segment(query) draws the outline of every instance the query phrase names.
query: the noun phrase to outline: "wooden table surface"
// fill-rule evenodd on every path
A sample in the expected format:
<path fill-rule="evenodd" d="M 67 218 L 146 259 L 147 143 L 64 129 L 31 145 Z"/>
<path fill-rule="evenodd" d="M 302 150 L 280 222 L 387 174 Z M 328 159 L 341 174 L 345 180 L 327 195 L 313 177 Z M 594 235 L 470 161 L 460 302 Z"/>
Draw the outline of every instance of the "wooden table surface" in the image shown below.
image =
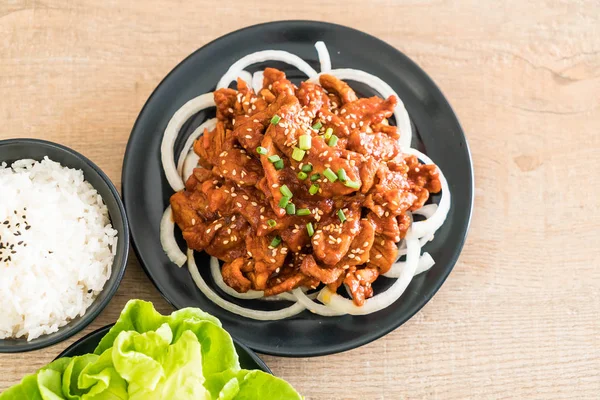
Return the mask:
<path fill-rule="evenodd" d="M 149 94 L 172 68 L 195 49 L 228 32 L 255 23 L 288 18 L 326 20 L 357 28 L 389 42 L 421 65 L 441 87 L 461 120 L 472 150 L 476 180 L 475 210 L 467 243 L 455 269 L 433 300 L 400 329 L 362 348 L 327 357 L 291 359 L 264 357 L 274 373 L 288 380 L 309 399 L 399 399 L 600 398 L 600 48 L 600 4 L 596 0 L 511 2 L 413 0 L 404 2 L 384 0 L 335 2 L 328 0 L 296 2 L 262 1 L 255 5 L 239 0 L 224 2 L 150 0 L 138 3 L 116 0 L 2 0 L 0 6 L 0 139 L 19 137 L 44 138 L 70 146 L 97 162 L 119 188 L 123 155 L 132 125 Z M 0 356 L 0 392 L 51 360 L 64 348 L 84 334 L 113 321 L 129 297 L 151 300 L 164 312 L 171 310 L 131 256 L 122 286 L 108 307 L 84 332 L 62 344 L 31 353 Z"/>

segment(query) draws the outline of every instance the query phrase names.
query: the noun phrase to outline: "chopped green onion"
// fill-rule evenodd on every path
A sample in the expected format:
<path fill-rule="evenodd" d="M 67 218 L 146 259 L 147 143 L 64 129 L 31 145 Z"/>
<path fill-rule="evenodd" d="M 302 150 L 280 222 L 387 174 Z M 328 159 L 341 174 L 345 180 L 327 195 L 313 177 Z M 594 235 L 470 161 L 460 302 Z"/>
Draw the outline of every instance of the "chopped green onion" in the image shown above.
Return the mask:
<path fill-rule="evenodd" d="M 347 180 L 347 175 L 345 170 L 341 168 L 337 171 L 337 175 L 340 181 L 342 182 L 346 182 Z"/>
<path fill-rule="evenodd" d="M 282 240 L 281 237 L 277 236 L 275 236 L 271 242 L 269 246 L 275 248 L 276 247 L 280 244 Z"/>
<path fill-rule="evenodd" d="M 301 135 L 299 138 L 299 148 L 303 150 L 309 150 L 311 147 L 311 136 L 309 135 Z"/>
<path fill-rule="evenodd" d="M 286 212 L 288 215 L 292 215 L 296 214 L 296 209 L 294 204 L 293 203 L 289 203 L 286 207 Z"/>
<path fill-rule="evenodd" d="M 312 126 L 313 131 L 314 130 L 318 130 L 322 127 L 322 123 L 320 121 L 318 122 Z"/>
<path fill-rule="evenodd" d="M 329 139 L 328 144 L 331 148 L 332 147 L 336 145 L 338 141 L 338 137 L 335 135 L 332 135 Z"/>
<path fill-rule="evenodd" d="M 330 139 L 333 133 L 333 129 L 331 128 L 327 128 L 326 133 L 325 131 L 324 138 L 326 139 Z"/>
<path fill-rule="evenodd" d="M 267 149 L 261 146 L 257 147 L 256 151 L 258 154 L 265 155 L 267 154 Z"/>
<path fill-rule="evenodd" d="M 314 230 L 313 226 L 311 222 L 310 222 L 306 224 L 306 227 L 309 237 L 312 237 L 314 234 Z"/>
<path fill-rule="evenodd" d="M 304 157 L 306 152 L 303 150 L 297 147 L 294 147 L 293 151 L 292 156 L 293 159 L 299 162 L 300 160 L 301 162 Z"/>
<path fill-rule="evenodd" d="M 279 160 L 274 163 L 273 164 L 276 170 L 280 170 L 284 168 L 284 164 L 283 160 Z"/>
<path fill-rule="evenodd" d="M 274 163 L 282 159 L 277 155 L 272 155 L 268 157 L 268 161 L 272 163 Z"/>
<path fill-rule="evenodd" d="M 304 180 L 309 176 L 306 173 L 301 171 L 297 175 L 298 179 L 303 180 Z"/>
<path fill-rule="evenodd" d="M 275 114 L 270 121 L 271 124 L 275 125 L 279 124 L 278 123 L 281 119 L 281 117 L 276 114 Z"/>
<path fill-rule="evenodd" d="M 333 182 L 337 181 L 338 178 L 336 174 L 329 168 L 327 168 L 323 173 L 326 178 L 331 182 L 333 183 Z"/>
<path fill-rule="evenodd" d="M 337 213 L 337 214 L 339 218 L 342 223 L 346 221 L 346 217 L 342 209 L 339 209 Z"/>
<path fill-rule="evenodd" d="M 276 221 L 272 219 L 268 219 L 270 220 L 267 220 L 267 225 L 272 228 L 273 227 L 275 227 L 277 223 L 276 222 Z"/>
<path fill-rule="evenodd" d="M 279 203 L 279 207 L 284 208 L 287 206 L 291 198 L 286 196 L 284 196 L 280 199 Z"/>
<path fill-rule="evenodd" d="M 309 192 L 311 195 L 315 195 L 318 191 L 319 190 L 319 186 L 316 184 L 312 184 L 310 188 L 309 187 Z"/>
<path fill-rule="evenodd" d="M 320 174 L 318 173 L 316 173 L 311 175 L 310 180 L 314 182 L 315 181 L 316 181 L 320 178 Z"/>
<path fill-rule="evenodd" d="M 282 195 L 287 197 L 292 198 L 293 196 L 293 194 L 289 188 L 285 184 L 280 187 L 280 191 Z"/>
<path fill-rule="evenodd" d="M 302 171 L 307 173 L 312 171 L 313 167 L 311 164 L 307 164 L 303 165 L 301 169 Z"/>
<path fill-rule="evenodd" d="M 348 187 L 355 189 L 359 189 L 361 186 L 360 182 L 352 181 L 349 180 L 344 183 L 344 184 L 347 188 Z"/>
<path fill-rule="evenodd" d="M 311 211 L 309 209 L 305 208 L 301 209 L 299 209 L 296 211 L 296 215 L 301 216 L 306 216 L 311 214 Z"/>

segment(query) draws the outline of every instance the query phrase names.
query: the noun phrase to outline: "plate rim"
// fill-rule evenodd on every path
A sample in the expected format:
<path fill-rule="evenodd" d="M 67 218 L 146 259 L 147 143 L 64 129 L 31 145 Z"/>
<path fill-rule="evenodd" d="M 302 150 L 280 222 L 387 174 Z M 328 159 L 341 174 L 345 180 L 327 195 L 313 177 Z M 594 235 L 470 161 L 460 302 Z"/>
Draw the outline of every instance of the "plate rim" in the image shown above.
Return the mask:
<path fill-rule="evenodd" d="M 381 39 L 370 34 L 354 28 L 339 24 L 313 20 L 291 19 L 255 24 L 244 27 L 218 37 L 206 43 L 191 53 L 178 63 L 158 84 L 149 96 L 140 111 L 132 128 L 128 141 L 122 166 L 121 192 L 123 196 L 123 202 L 127 212 L 126 188 L 127 184 L 126 173 L 132 143 L 131 138 L 137 129 L 142 115 L 158 91 L 166 81 L 190 59 L 204 49 L 230 36 L 261 28 L 265 26 L 273 27 L 279 25 L 284 29 L 303 28 L 317 29 L 327 27 L 348 30 L 372 40 L 376 41 L 403 57 L 411 66 L 420 72 L 422 76 L 440 95 L 438 100 L 442 101 L 444 106 L 448 108 L 463 140 L 464 151 L 468 162 L 468 176 L 470 183 L 466 196 L 468 200 L 468 217 L 460 223 L 464 228 L 464 232 L 456 248 L 456 255 L 450 259 L 439 282 L 433 289 L 429 296 L 425 296 L 413 306 L 413 311 L 404 315 L 388 326 L 379 329 L 374 333 L 364 335 L 359 339 L 345 342 L 322 350 L 308 351 L 282 351 L 277 348 L 265 346 L 246 346 L 262 354 L 294 358 L 323 356 L 340 353 L 360 347 L 379 339 L 397 329 L 409 320 L 427 304 L 443 285 L 454 268 L 462 252 L 469 232 L 473 214 L 475 195 L 475 179 L 472 155 L 465 132 L 455 112 L 447 98 L 432 78 L 413 60 L 400 50 Z M 134 238 L 134 228 L 130 225 L 132 247 L 143 270 L 164 299 L 176 309 L 182 308 L 172 302 L 161 288 L 144 262 Z"/>

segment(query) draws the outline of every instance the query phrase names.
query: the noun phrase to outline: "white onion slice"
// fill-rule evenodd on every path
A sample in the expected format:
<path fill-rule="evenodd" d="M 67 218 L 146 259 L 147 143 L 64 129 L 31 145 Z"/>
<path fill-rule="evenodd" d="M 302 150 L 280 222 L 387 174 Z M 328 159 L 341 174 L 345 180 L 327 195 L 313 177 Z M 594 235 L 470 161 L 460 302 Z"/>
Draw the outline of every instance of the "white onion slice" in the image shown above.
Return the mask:
<path fill-rule="evenodd" d="M 437 204 L 427 204 L 429 205 L 425 205 L 411 213 L 421 215 L 426 218 L 430 218 L 435 212 L 437 210 L 438 206 Z"/>
<path fill-rule="evenodd" d="M 404 240 L 400 245 L 398 251 L 397 255 L 396 262 L 400 259 L 400 257 L 407 254 L 407 250 L 406 245 Z M 434 236 L 432 233 L 431 235 L 425 236 L 419 239 L 419 244 L 421 248 L 427 243 L 432 240 L 433 240 Z"/>
<path fill-rule="evenodd" d="M 344 315 L 344 312 L 337 311 L 331 308 L 326 305 L 319 304 L 311 300 L 300 288 L 295 288 L 292 292 L 300 303 L 308 310 L 313 313 L 324 316 L 335 316 Z"/>
<path fill-rule="evenodd" d="M 185 158 L 183 166 L 182 177 L 184 181 L 184 182 L 193 174 L 193 170 L 198 167 L 198 163 L 200 159 L 200 157 L 194 152 L 192 151 L 188 153 L 188 154 Z"/>
<path fill-rule="evenodd" d="M 264 77 L 264 71 L 258 71 L 253 74 L 251 84 L 253 91 L 257 94 L 261 91 L 263 87 Z"/>
<path fill-rule="evenodd" d="M 330 55 L 326 46 L 323 41 L 317 41 L 315 45 L 320 63 L 320 69 L 321 73 L 331 71 L 331 60 Z"/>
<path fill-rule="evenodd" d="M 223 279 L 219 263 L 219 260 L 215 257 L 211 257 L 210 263 L 211 273 L 214 280 L 217 286 L 227 294 L 233 297 L 241 299 L 255 299 L 259 298 L 264 297 L 264 291 L 260 291 L 250 290 L 245 293 L 240 293 L 226 284 Z"/>
<path fill-rule="evenodd" d="M 295 296 L 290 292 L 284 292 L 276 295 L 261 297 L 260 300 L 271 301 L 288 301 L 297 302 L 297 300 Z"/>
<path fill-rule="evenodd" d="M 249 85 L 251 85 L 252 79 L 252 74 L 249 72 L 244 70 L 240 70 L 238 74 L 236 79 L 239 78 L 246 82 Z"/>
<path fill-rule="evenodd" d="M 440 168 L 438 168 L 441 185 L 442 189 L 440 202 L 434 214 L 424 221 L 413 222 L 409 234 L 408 232 L 406 238 L 421 238 L 425 236 L 432 235 L 439 229 L 446 219 L 451 203 L 451 195 L 447 181 Z M 411 148 L 404 150 L 405 153 L 415 155 L 421 160 L 428 164 L 433 164 L 433 161 L 428 157 L 417 150 Z"/>
<path fill-rule="evenodd" d="M 187 259 L 186 255 L 180 249 L 175 239 L 174 230 L 174 225 L 171 206 L 168 206 L 163 215 L 160 224 L 160 240 L 163 250 L 171 261 L 180 267 L 184 265 Z"/>
<path fill-rule="evenodd" d="M 219 81 L 217 85 L 217 89 L 228 87 L 231 82 L 237 77 L 240 71 L 253 64 L 268 61 L 280 61 L 294 66 L 305 74 L 310 78 L 314 77 L 318 73 L 307 63 L 301 58 L 289 52 L 278 50 L 265 50 L 252 53 L 240 59 L 230 66 L 228 70 Z"/>
<path fill-rule="evenodd" d="M 184 181 L 189 175 L 186 176 L 183 172 L 185 160 L 189 154 L 192 148 L 195 141 L 204 133 L 205 129 L 211 131 L 215 129 L 217 122 L 217 118 L 213 118 L 205 121 L 194 130 L 187 139 L 180 154 L 177 165 L 177 171 L 180 176 L 183 176 Z"/>
<path fill-rule="evenodd" d="M 195 283 L 202 293 L 210 300 L 220 307 L 225 309 L 235 314 L 245 317 L 257 320 L 277 320 L 287 318 L 298 314 L 306 308 L 298 302 L 288 307 L 274 311 L 255 310 L 239 306 L 222 298 L 209 287 L 204 280 L 198 270 L 193 254 L 193 250 L 188 249 L 187 254 L 188 268 Z"/>
<path fill-rule="evenodd" d="M 389 306 L 399 299 L 410 283 L 418 266 L 420 251 L 419 241 L 416 239 L 408 239 L 407 244 L 408 252 L 405 267 L 401 271 L 399 278 L 386 291 L 366 300 L 363 306 L 357 306 L 352 301 L 332 292 L 327 287 L 318 295 L 318 300 L 335 310 L 349 314 L 356 315 L 362 315 L 374 313 Z"/>
<path fill-rule="evenodd" d="M 271 301 L 289 301 L 296 302 L 298 301 L 295 295 L 291 292 L 286 292 L 270 296 L 266 296 L 262 298 L 260 298 L 260 300 Z M 312 300 L 316 299 L 317 298 L 318 292 L 313 292 L 315 293 L 308 294 L 307 297 Z M 302 290 L 306 295 L 306 289 L 302 288 Z"/>
<path fill-rule="evenodd" d="M 178 173 L 174 160 L 174 144 L 181 128 L 188 119 L 195 114 L 204 109 L 215 106 L 213 92 L 206 93 L 190 100 L 177 110 L 169 122 L 164 133 L 161 145 L 161 159 L 164 172 L 169 183 L 174 191 L 179 191 L 184 189 L 184 184 L 180 173 Z"/>
<path fill-rule="evenodd" d="M 400 131 L 400 137 L 399 142 L 403 150 L 410 148 L 412 137 L 412 130 L 408 114 L 400 97 L 388 84 L 378 77 L 363 71 L 354 69 L 333 69 L 325 73 L 334 76 L 342 80 L 351 80 L 363 83 L 369 86 L 379 93 L 382 97 L 386 98 L 393 95 L 399 100 L 394 112 L 396 123 Z M 310 80 L 318 84 L 318 76 Z"/>
<path fill-rule="evenodd" d="M 421 256 L 416 270 L 414 274 L 415 276 L 428 270 L 436 263 L 429 253 L 425 252 Z M 389 271 L 382 275 L 388 278 L 397 278 L 400 276 L 402 268 L 406 268 L 406 262 L 402 261 L 398 261 L 392 265 Z"/>

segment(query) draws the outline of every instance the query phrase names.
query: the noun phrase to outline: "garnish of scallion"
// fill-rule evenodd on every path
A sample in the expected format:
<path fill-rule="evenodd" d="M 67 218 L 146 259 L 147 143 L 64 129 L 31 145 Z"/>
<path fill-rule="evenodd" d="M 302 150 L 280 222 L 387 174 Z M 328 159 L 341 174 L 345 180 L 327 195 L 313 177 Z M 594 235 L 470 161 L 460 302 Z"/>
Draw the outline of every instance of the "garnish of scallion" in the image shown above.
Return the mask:
<path fill-rule="evenodd" d="M 299 138 L 299 142 L 298 147 L 302 150 L 309 150 L 311 147 L 311 136 L 309 135 L 301 135 Z"/>
<path fill-rule="evenodd" d="M 337 213 L 338 217 L 342 223 L 346 221 L 346 217 L 342 209 L 339 209 Z"/>
<path fill-rule="evenodd" d="M 293 159 L 299 162 L 303 159 L 306 153 L 305 150 L 303 150 L 297 147 L 294 147 L 293 151 L 292 156 Z"/>
<path fill-rule="evenodd" d="M 275 236 L 271 242 L 269 246 L 273 248 L 278 247 L 282 240 L 281 237 L 277 236 Z"/>
<path fill-rule="evenodd" d="M 338 177 L 335 172 L 334 172 L 329 168 L 328 168 L 323 171 L 324 176 L 332 183 L 338 180 Z"/>
<path fill-rule="evenodd" d="M 287 185 L 286 186 L 285 184 L 280 187 L 280 193 L 284 196 L 291 198 L 293 197 L 293 194 Z"/>
<path fill-rule="evenodd" d="M 275 114 L 270 121 L 271 124 L 275 125 L 279 124 L 278 123 L 281 119 L 281 117 L 276 114 Z"/>

